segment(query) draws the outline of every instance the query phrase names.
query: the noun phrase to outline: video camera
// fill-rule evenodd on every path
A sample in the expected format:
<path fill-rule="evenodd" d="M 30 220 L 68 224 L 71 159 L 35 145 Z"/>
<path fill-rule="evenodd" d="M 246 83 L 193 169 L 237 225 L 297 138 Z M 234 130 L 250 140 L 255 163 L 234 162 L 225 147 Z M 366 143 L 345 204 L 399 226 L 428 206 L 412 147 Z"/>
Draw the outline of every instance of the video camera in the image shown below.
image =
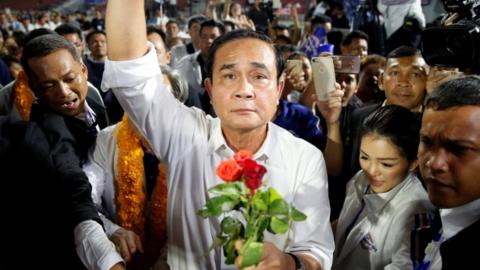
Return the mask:
<path fill-rule="evenodd" d="M 457 67 L 463 69 L 467 69 L 480 70 L 480 0 L 442 0 L 447 14 L 443 17 L 441 26 L 426 28 L 422 34 L 422 54 L 427 63 L 430 65 L 449 67 Z M 445 22 L 449 21 L 454 21 L 450 24 Z"/>

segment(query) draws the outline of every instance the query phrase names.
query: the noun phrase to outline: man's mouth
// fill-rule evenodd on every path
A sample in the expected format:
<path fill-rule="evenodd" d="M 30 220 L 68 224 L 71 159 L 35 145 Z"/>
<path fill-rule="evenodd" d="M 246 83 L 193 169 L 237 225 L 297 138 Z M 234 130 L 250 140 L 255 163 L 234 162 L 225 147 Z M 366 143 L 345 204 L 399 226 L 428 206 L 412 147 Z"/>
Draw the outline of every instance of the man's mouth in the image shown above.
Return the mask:
<path fill-rule="evenodd" d="M 61 108 L 64 109 L 71 110 L 76 108 L 76 106 L 78 99 L 76 98 L 70 101 L 64 102 L 61 104 Z"/>

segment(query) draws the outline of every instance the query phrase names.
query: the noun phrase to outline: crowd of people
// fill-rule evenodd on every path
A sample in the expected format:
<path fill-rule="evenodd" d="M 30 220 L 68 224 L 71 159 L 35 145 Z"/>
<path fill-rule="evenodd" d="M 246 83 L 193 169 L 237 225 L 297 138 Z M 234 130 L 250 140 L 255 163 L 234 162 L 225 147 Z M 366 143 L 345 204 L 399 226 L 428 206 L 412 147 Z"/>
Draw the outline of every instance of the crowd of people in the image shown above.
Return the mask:
<path fill-rule="evenodd" d="M 227 265 L 221 247 L 210 249 L 222 226 L 216 218 L 203 219 L 197 213 L 213 195 L 208 190 L 221 182 L 214 168 L 241 150 L 253 152 L 253 159 L 267 168 L 268 184 L 308 217 L 305 221 L 291 224 L 287 235 L 264 234 L 262 261 L 251 269 L 402 269 L 425 270 L 474 269 L 478 264 L 473 246 L 480 237 L 480 183 L 474 175 L 480 160 L 480 76 L 456 68 L 428 65 L 419 49 L 419 37 L 426 22 L 419 0 L 378 1 L 378 11 L 385 19 L 386 38 L 383 52 L 372 48 L 372 33 L 344 28 L 352 25 L 351 1 L 319 1 L 306 12 L 303 23 L 295 5 L 289 8 L 292 24 L 286 26 L 271 15 L 262 1 L 255 1 L 247 9 L 235 1 L 209 2 L 205 14 L 193 15 L 185 21 L 154 12 L 146 18 L 144 0 L 109 0 L 104 11 L 98 10 L 93 18 L 42 12 L 28 25 L 28 14 L 9 10 L 0 13 L 0 140 L 0 165 L 3 183 L 0 208 L 9 221 L 0 222 L 0 230 L 7 232 L 0 253 L 0 270 L 39 267 L 69 269 L 238 269 L 240 265 Z M 312 57 L 358 59 L 360 69 L 335 69 L 335 82 L 324 99 L 319 97 Z M 407 31 L 398 18 L 415 23 L 419 31 Z M 29 260 L 19 261 L 17 256 L 27 254 Z M 312 49 L 328 48 L 312 55 Z M 39 249 L 25 249 L 39 243 Z M 40 215 L 43 220 L 31 220 Z"/>

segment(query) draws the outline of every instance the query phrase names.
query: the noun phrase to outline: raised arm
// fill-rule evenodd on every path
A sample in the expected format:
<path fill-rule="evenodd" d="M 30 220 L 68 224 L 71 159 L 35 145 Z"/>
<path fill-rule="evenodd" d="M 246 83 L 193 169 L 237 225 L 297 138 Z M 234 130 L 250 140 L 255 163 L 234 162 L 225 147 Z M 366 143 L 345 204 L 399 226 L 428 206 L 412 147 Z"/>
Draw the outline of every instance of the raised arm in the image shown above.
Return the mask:
<path fill-rule="evenodd" d="M 135 59 L 141 57 L 147 52 L 146 37 L 146 25 L 144 11 L 144 0 L 110 0 L 107 1 L 106 18 L 106 29 L 108 46 L 108 58 L 115 61 Z"/>

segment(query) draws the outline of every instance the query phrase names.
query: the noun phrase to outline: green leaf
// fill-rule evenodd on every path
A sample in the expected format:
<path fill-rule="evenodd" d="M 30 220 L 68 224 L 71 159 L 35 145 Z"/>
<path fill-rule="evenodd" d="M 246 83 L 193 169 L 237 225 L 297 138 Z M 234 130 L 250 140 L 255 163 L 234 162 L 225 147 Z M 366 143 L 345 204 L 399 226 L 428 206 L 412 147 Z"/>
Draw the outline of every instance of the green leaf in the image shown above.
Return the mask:
<path fill-rule="evenodd" d="M 257 192 L 253 198 L 252 197 L 253 202 L 253 206 L 256 211 L 259 212 L 266 212 L 268 209 L 268 204 L 267 206 L 268 200 L 268 194 L 265 192 Z"/>
<path fill-rule="evenodd" d="M 226 241 L 224 247 L 223 245 L 223 250 L 225 258 L 225 263 L 228 264 L 234 264 L 236 257 L 238 256 L 238 252 L 236 251 L 235 246 L 234 244 L 237 239 L 228 239 L 230 240 Z"/>
<path fill-rule="evenodd" d="M 196 213 L 203 218 L 207 218 L 211 216 L 211 215 L 210 211 L 206 208 L 202 208 L 204 209 L 201 209 Z"/>
<path fill-rule="evenodd" d="M 268 189 L 269 197 L 269 203 L 271 203 L 276 200 L 283 200 L 283 198 L 274 188 L 270 188 Z"/>
<path fill-rule="evenodd" d="M 257 220 L 257 224 L 256 225 L 258 229 L 257 230 L 257 234 L 255 237 L 255 241 L 259 242 L 263 242 L 264 232 L 268 227 L 270 222 L 270 219 L 264 216 Z"/>
<path fill-rule="evenodd" d="M 231 217 L 226 217 L 221 221 L 221 226 L 223 233 L 227 235 L 231 238 L 238 238 L 242 231 L 243 227 L 242 223 L 236 219 Z"/>
<path fill-rule="evenodd" d="M 207 201 L 206 206 L 208 213 L 208 217 L 211 216 L 218 216 L 223 213 L 231 210 L 235 208 L 239 201 L 231 198 L 232 197 L 226 196 L 219 196 L 211 199 Z"/>
<path fill-rule="evenodd" d="M 263 254 L 263 243 L 261 242 L 247 241 L 243 247 L 241 252 L 242 256 L 241 268 L 247 267 L 249 266 L 256 265 L 261 261 Z"/>
<path fill-rule="evenodd" d="M 227 240 L 227 238 L 220 235 L 218 235 L 214 238 L 211 248 L 210 246 L 210 250 L 214 249 L 214 248 L 222 246 Z"/>
<path fill-rule="evenodd" d="M 234 197 L 239 197 L 242 193 L 242 189 L 241 185 L 244 185 L 240 182 L 235 182 L 233 183 L 227 183 L 219 184 L 209 189 L 209 191 L 213 193 L 218 195 L 222 195 Z"/>
<path fill-rule="evenodd" d="M 273 233 L 278 234 L 283 234 L 287 232 L 289 228 L 289 226 L 288 219 L 281 219 L 274 216 L 271 219 L 270 224 L 270 228 Z"/>
<path fill-rule="evenodd" d="M 288 218 L 288 215 L 290 207 L 288 203 L 285 200 L 281 199 L 277 199 L 273 201 L 272 201 L 270 205 L 269 206 L 269 213 L 270 215 L 279 216 L 287 216 Z"/>
<path fill-rule="evenodd" d="M 306 215 L 297 209 L 295 207 L 291 206 L 291 219 L 294 221 L 304 221 L 307 217 Z"/>

